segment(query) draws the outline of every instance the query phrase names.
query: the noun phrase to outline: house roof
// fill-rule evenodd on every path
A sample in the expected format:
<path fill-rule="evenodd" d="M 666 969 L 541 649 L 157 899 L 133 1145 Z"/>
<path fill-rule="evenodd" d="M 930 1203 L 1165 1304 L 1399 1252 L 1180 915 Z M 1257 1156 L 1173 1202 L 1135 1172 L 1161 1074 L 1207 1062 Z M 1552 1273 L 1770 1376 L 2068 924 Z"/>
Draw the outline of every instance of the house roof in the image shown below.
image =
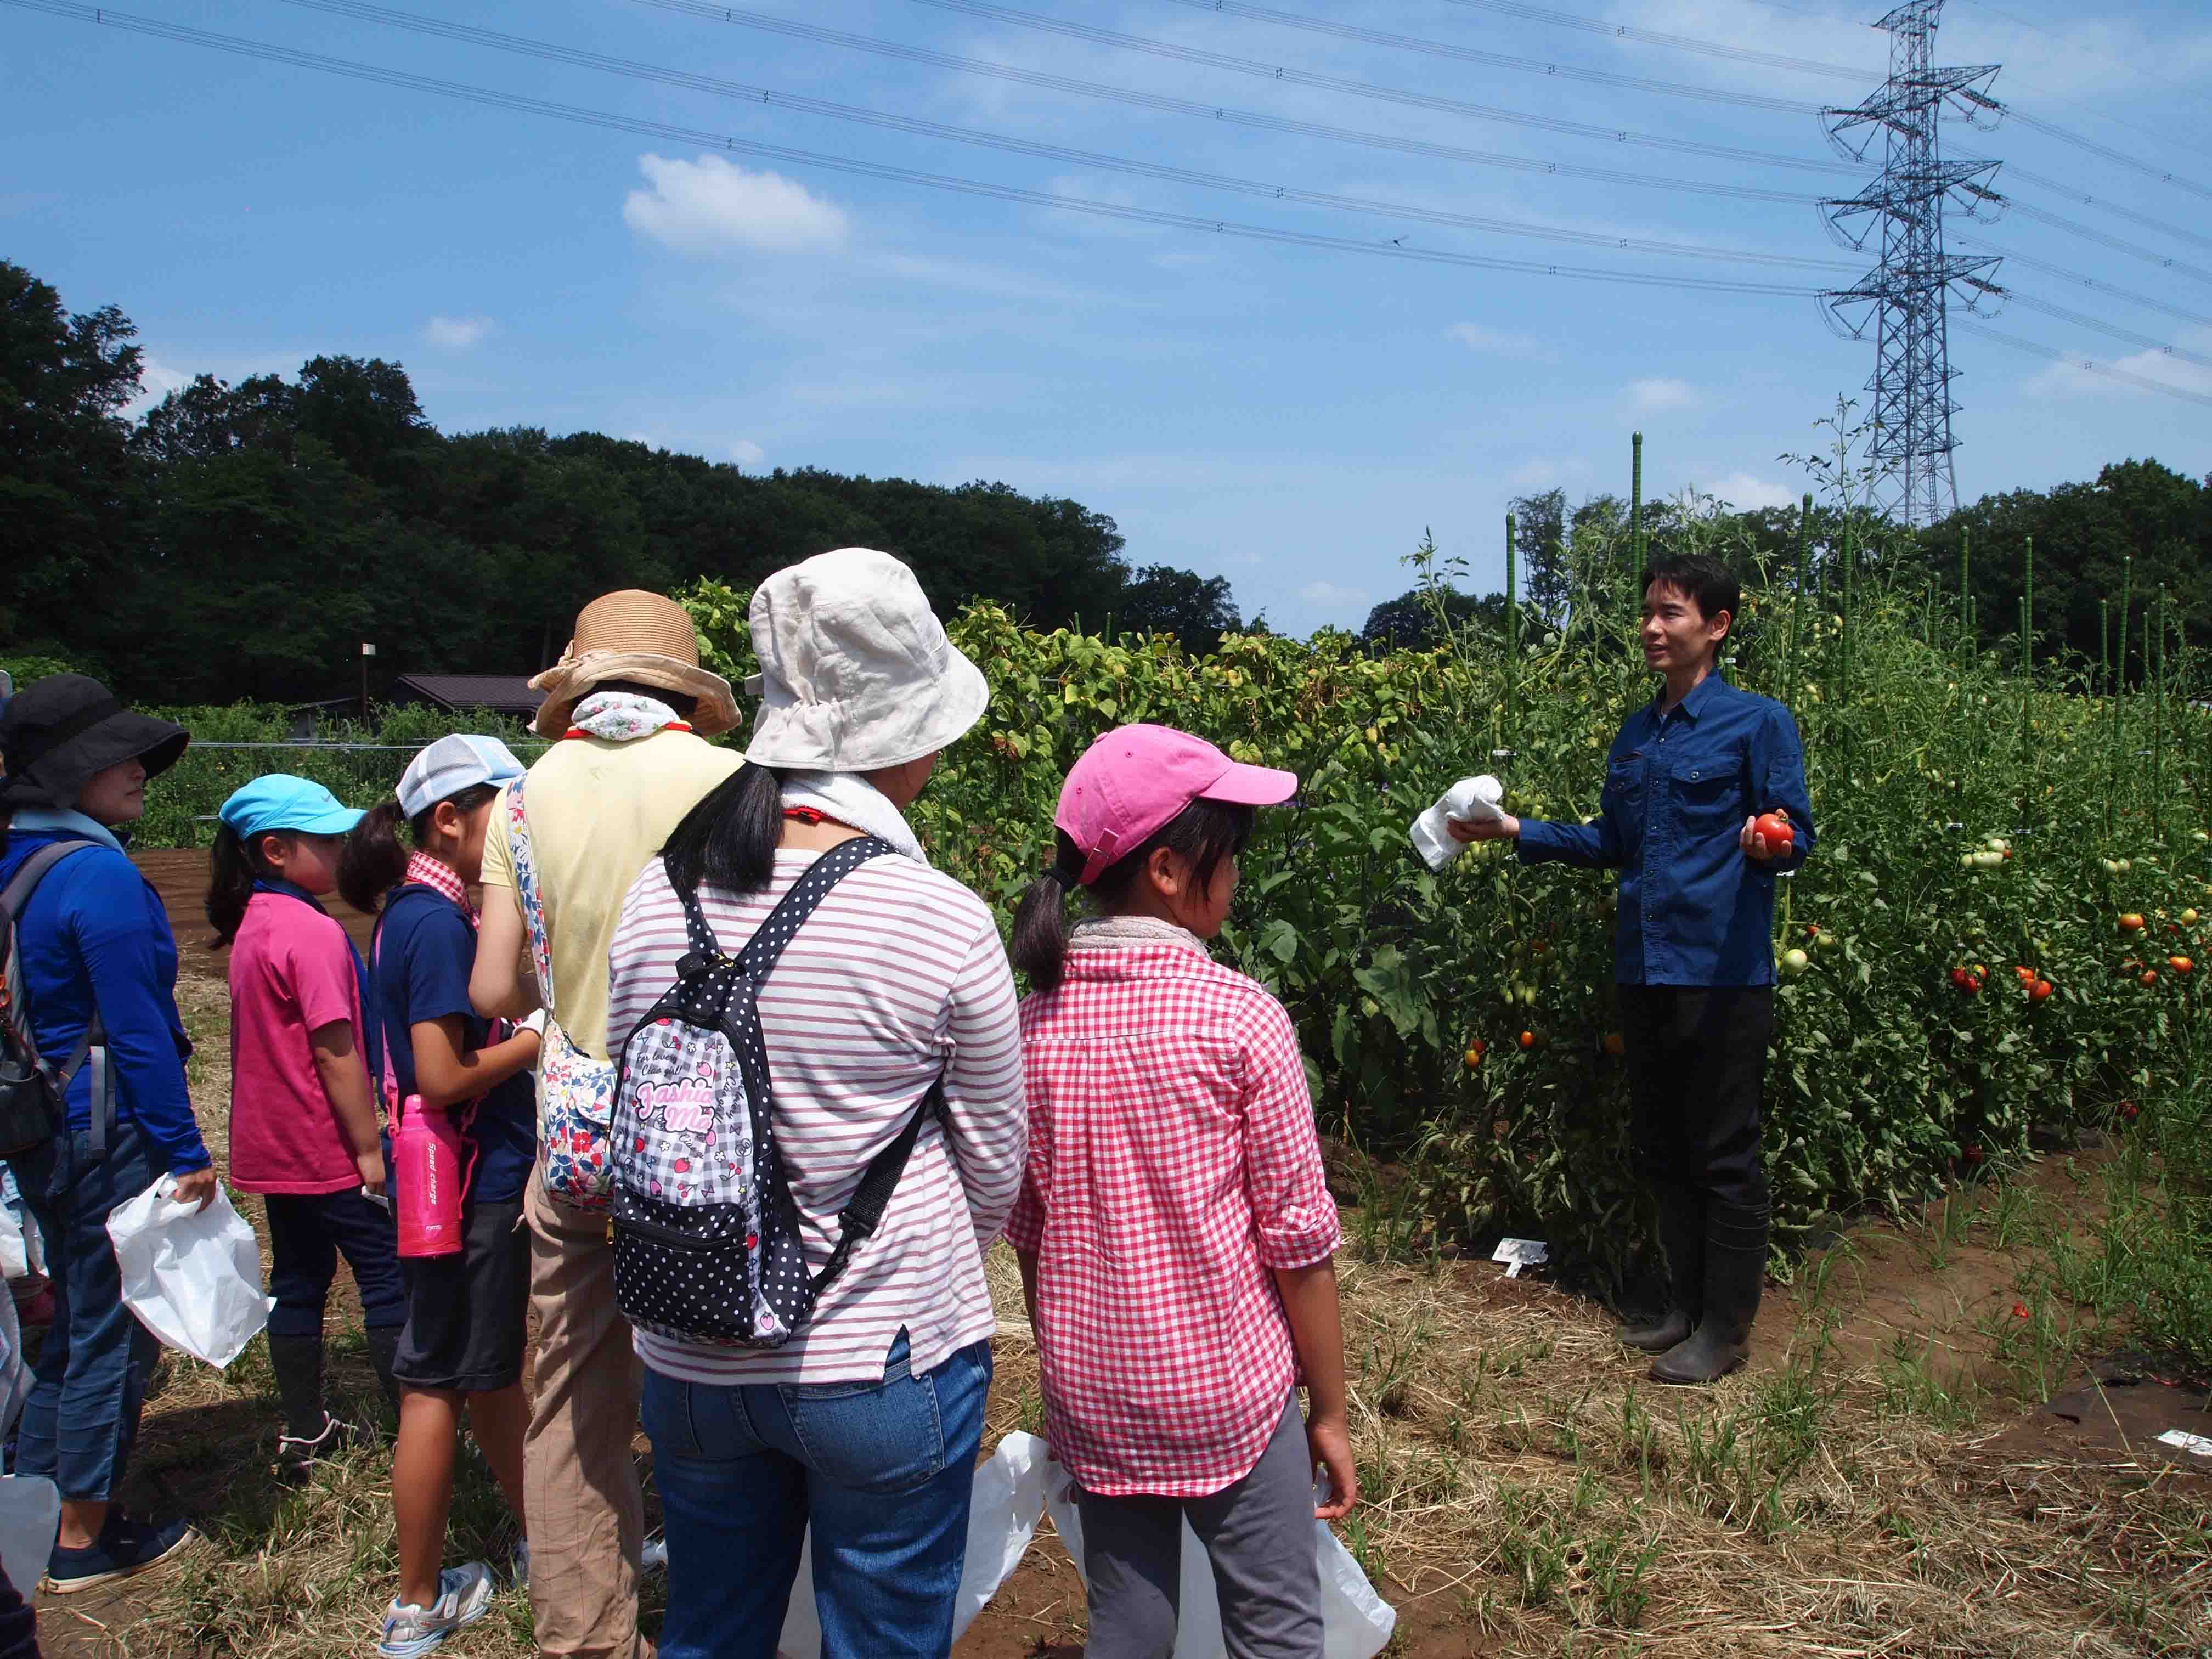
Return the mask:
<path fill-rule="evenodd" d="M 435 703 L 455 710 L 483 707 L 501 712 L 534 713 L 543 701 L 542 694 L 531 690 L 526 675 L 405 674 L 398 677 L 398 684 Z"/>

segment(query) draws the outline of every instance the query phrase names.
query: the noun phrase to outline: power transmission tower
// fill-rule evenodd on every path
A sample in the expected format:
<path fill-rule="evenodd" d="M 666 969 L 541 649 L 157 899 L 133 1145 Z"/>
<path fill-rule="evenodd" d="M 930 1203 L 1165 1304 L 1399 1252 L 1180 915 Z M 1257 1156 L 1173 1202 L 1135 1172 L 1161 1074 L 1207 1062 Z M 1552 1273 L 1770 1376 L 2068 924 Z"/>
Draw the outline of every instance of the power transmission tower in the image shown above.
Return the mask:
<path fill-rule="evenodd" d="M 1869 459 L 1875 475 L 1872 505 L 1910 526 L 1932 523 L 1956 508 L 1951 418 L 1955 410 L 1948 355 L 1947 303 L 1954 296 L 1972 311 L 1996 305 L 2004 293 L 1992 280 L 1999 258 L 1947 254 L 1942 212 L 1951 204 L 1985 223 L 2000 214 L 2006 200 L 1990 186 L 2000 163 L 1969 159 L 1945 162 L 1939 155 L 1938 121 L 1946 115 L 1991 127 L 2002 108 L 1986 91 L 2000 66 L 1933 67 L 1932 42 L 1944 0 L 1905 0 L 1874 26 L 1892 34 L 1890 75 L 1881 89 L 1856 107 L 1824 109 L 1823 125 L 1835 149 L 1851 161 L 1867 161 L 1878 137 L 1883 143 L 1881 173 L 1856 196 L 1822 201 L 1824 221 L 1842 244 L 1863 252 L 1879 231 L 1879 264 L 1851 287 L 1821 295 L 1822 313 L 1838 332 L 1853 339 L 1875 336 Z"/>

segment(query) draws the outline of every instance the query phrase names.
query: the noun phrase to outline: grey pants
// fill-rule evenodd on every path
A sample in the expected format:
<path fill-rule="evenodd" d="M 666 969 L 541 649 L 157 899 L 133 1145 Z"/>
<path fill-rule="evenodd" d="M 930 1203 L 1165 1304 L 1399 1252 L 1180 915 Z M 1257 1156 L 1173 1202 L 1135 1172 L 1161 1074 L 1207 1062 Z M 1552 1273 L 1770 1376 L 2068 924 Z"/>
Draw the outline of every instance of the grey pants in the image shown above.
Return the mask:
<path fill-rule="evenodd" d="M 1089 1659 L 1172 1659 L 1178 1620 L 1182 1522 L 1186 1516 L 1208 1554 L 1219 1600 L 1226 1649 L 1231 1659 L 1315 1659 L 1323 1651 L 1321 1595 L 1313 1532 L 1312 1468 L 1296 1391 L 1255 1467 L 1228 1488 L 1202 1498 L 1103 1497 L 1077 1489 L 1089 1588 Z"/>

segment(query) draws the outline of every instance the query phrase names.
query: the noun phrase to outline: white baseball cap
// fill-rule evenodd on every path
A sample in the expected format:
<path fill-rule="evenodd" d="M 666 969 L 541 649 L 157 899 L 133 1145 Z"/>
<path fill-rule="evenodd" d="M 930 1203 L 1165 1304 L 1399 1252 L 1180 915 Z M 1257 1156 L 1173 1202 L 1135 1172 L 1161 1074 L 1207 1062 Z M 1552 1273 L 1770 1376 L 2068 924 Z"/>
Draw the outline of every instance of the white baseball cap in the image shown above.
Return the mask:
<path fill-rule="evenodd" d="M 409 764 L 397 787 L 401 809 L 409 819 L 477 784 L 503 785 L 522 776 L 526 769 L 502 741 L 487 735 L 454 734 L 439 738 L 421 750 Z"/>

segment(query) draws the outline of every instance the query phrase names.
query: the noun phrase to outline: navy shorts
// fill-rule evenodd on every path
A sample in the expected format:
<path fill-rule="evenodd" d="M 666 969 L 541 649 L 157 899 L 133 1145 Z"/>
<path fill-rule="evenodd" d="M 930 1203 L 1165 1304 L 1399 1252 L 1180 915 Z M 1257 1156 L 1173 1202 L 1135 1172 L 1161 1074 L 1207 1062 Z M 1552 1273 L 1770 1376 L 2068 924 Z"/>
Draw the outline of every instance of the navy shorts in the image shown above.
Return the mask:
<path fill-rule="evenodd" d="M 529 1291 L 530 1234 L 520 1224 L 522 1201 L 480 1202 L 471 1199 L 464 1204 L 462 1250 L 438 1257 L 400 1257 L 408 1311 L 393 1364 L 393 1378 L 404 1389 L 492 1393 L 520 1381 Z"/>

